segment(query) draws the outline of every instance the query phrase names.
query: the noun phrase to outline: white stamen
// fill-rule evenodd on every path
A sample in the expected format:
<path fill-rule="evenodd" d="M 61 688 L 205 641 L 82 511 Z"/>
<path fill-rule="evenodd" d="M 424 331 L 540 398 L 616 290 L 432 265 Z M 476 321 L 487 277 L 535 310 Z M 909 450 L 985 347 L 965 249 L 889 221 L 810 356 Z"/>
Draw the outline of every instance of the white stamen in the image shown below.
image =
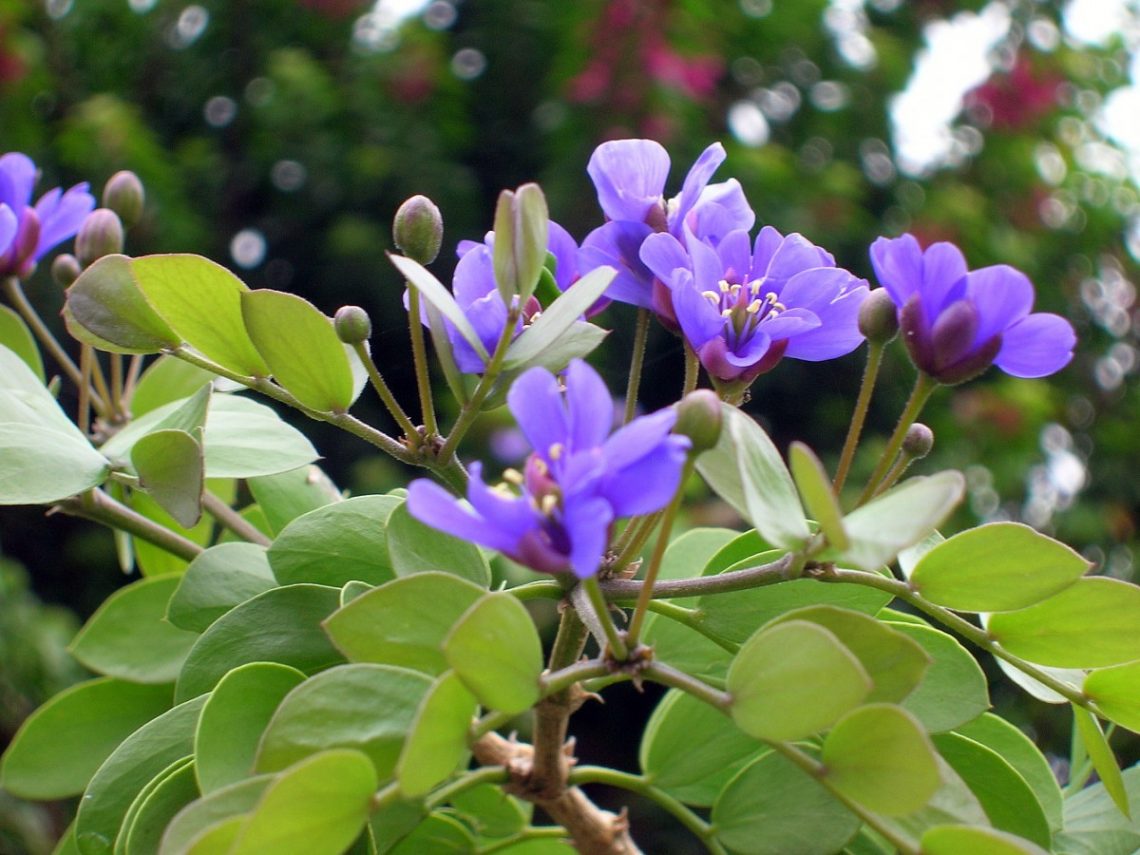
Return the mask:
<path fill-rule="evenodd" d="M 556 442 L 549 447 L 548 454 L 551 460 L 559 460 L 564 451 L 564 444 Z"/>

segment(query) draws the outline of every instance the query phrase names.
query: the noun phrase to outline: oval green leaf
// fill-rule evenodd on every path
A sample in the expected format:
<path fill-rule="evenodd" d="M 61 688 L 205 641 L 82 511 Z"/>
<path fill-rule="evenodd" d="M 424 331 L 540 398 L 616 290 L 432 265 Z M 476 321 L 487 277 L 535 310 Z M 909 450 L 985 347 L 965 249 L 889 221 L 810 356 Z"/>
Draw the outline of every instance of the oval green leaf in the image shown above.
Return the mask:
<path fill-rule="evenodd" d="M 159 848 L 160 855 L 183 855 L 191 849 L 194 840 L 205 831 L 221 822 L 246 814 L 257 804 L 266 788 L 275 778 L 271 775 L 263 775 L 249 778 L 219 790 L 207 794 L 189 804 L 176 815 L 167 826 Z"/>
<path fill-rule="evenodd" d="M 143 489 L 182 526 L 189 528 L 197 524 L 202 514 L 202 501 L 205 485 L 204 458 L 201 444 L 195 437 L 182 430 L 158 430 L 140 438 L 132 447 L 131 460 L 140 480 L 139 486 Z"/>
<path fill-rule="evenodd" d="M 195 737 L 196 774 L 202 793 L 206 794 L 247 778 L 252 773 L 260 739 L 275 711 L 286 695 L 305 680 L 305 675 L 292 667 L 270 662 L 254 662 L 231 670 L 216 686 L 202 710 Z"/>
<path fill-rule="evenodd" d="M 891 622 L 890 627 L 921 645 L 932 661 L 919 686 L 902 701 L 901 706 L 915 716 L 928 732 L 935 733 L 950 730 L 973 720 L 990 708 L 987 679 L 978 662 L 958 641 L 948 634 L 924 625 Z"/>
<path fill-rule="evenodd" d="M 474 583 L 450 574 L 430 571 L 390 581 L 352 600 L 327 619 L 325 629 L 332 641 L 350 661 L 398 665 L 431 674 L 440 674 L 449 667 L 443 652 L 443 641 L 460 618 L 486 592 Z"/>
<path fill-rule="evenodd" d="M 847 515 L 842 523 L 851 543 L 846 550 L 836 550 L 841 563 L 845 562 L 858 569 L 873 570 L 894 560 L 900 551 L 919 542 L 940 525 L 963 498 L 966 483 L 960 472 L 944 471 L 931 476 L 921 476 L 909 479 Z"/>
<path fill-rule="evenodd" d="M 992 829 L 963 826 L 952 826 L 942 825 L 930 829 L 923 834 L 921 841 L 923 855 L 961 855 L 966 852 L 972 855 L 1047 855 L 1047 850 L 1014 835 Z"/>
<path fill-rule="evenodd" d="M 1019 611 L 996 614 L 988 622 L 988 633 L 1009 651 L 1031 662 L 1065 668 L 1096 668 L 1115 665 L 1140 659 L 1140 587 L 1109 577 L 1082 578 L 1047 600 Z"/>
<path fill-rule="evenodd" d="M 432 684 L 427 676 L 409 670 L 382 665 L 352 664 L 334 667 L 305 681 L 295 689 L 281 702 L 263 734 L 254 767 L 256 772 L 269 772 L 281 770 L 313 754 L 332 748 L 354 748 L 370 758 L 380 779 L 385 780 L 392 776 L 403 744 L 424 696 Z"/>
<path fill-rule="evenodd" d="M 185 762 L 175 767 L 152 787 L 120 833 L 120 839 L 125 835 L 125 845 L 123 849 L 125 855 L 153 855 L 157 853 L 165 828 L 175 815 L 199 795 L 195 776 L 194 761 L 188 757 Z"/>
<path fill-rule="evenodd" d="M 0 505 L 49 504 L 83 492 L 103 483 L 110 470 L 110 463 L 87 442 L 77 440 L 73 434 L 42 425 L 0 422 Z M 9 414 L 5 412 L 0 418 L 7 418 Z"/>
<path fill-rule="evenodd" d="M 699 806 L 711 806 L 728 781 L 760 754 L 768 751 L 767 747 L 742 731 L 720 711 L 680 690 L 670 690 L 664 696 L 647 723 L 640 746 L 639 761 L 648 782 L 683 802 Z"/>
<path fill-rule="evenodd" d="M 731 696 L 730 715 L 744 732 L 761 739 L 792 740 L 810 736 L 828 727 L 863 700 L 872 689 L 872 681 L 855 656 L 829 631 L 815 624 L 799 621 L 791 621 L 760 630 L 743 645 L 729 668 L 726 687 Z"/>
<path fill-rule="evenodd" d="M 414 519 L 407 510 L 406 505 L 401 505 L 392 512 L 387 522 L 388 553 L 396 576 L 404 576 L 426 571 L 444 571 L 467 579 L 484 588 L 489 587 L 491 579 L 490 567 L 485 555 L 476 545 L 441 532 Z"/>
<path fill-rule="evenodd" d="M 43 361 L 33 335 L 19 314 L 6 306 L 0 305 L 0 346 L 5 347 L 19 357 L 42 384 L 45 380 Z"/>
<path fill-rule="evenodd" d="M 445 659 L 484 706 L 507 713 L 520 713 L 532 706 L 540 697 L 539 678 L 543 668 L 541 640 L 526 608 L 512 594 L 502 592 L 485 594 L 467 610 L 444 641 Z"/>
<path fill-rule="evenodd" d="M 211 690 L 228 671 L 242 664 L 258 661 L 279 662 L 310 674 L 343 660 L 322 631 L 321 621 L 339 607 L 339 589 L 324 586 L 303 584 L 271 589 L 243 603 L 216 620 L 199 638 L 186 659 L 176 685 L 176 700 L 191 698 Z"/>
<path fill-rule="evenodd" d="M 403 500 L 388 495 L 365 495 L 326 505 L 299 516 L 283 528 L 269 549 L 268 560 L 278 581 L 282 584 L 310 582 L 340 587 L 353 580 L 379 585 L 394 578 L 396 574 L 389 556 L 388 520 Z"/>
<path fill-rule="evenodd" d="M 712 820 L 717 839 L 731 851 L 740 855 L 834 855 L 859 829 L 860 820 L 815 780 L 778 754 L 771 752 L 757 759 L 745 768 L 726 786 L 713 807 Z"/>
<path fill-rule="evenodd" d="M 156 353 L 162 350 L 177 347 L 182 341 L 180 334 L 157 312 L 139 286 L 132 260 L 122 254 L 102 257 L 83 272 L 66 291 L 66 318 L 69 332 L 76 338 L 99 349 L 122 353 Z"/>
<path fill-rule="evenodd" d="M 852 801 L 872 811 L 888 816 L 900 816 L 922 809 L 939 788 L 941 781 L 934 747 L 917 720 L 900 707 L 887 704 L 871 704 L 852 711 L 837 723 L 824 741 L 821 758 L 826 771 L 823 779 L 825 784 Z"/>
<path fill-rule="evenodd" d="M 490 358 L 481 340 L 451 293 L 425 268 L 414 260 L 390 253 L 389 258 L 408 282 L 410 286 L 414 288 L 442 314 L 485 362 Z"/>
<path fill-rule="evenodd" d="M 84 665 L 99 673 L 138 683 L 160 684 L 174 682 L 198 635 L 174 626 L 165 620 L 167 606 L 179 580 L 171 575 L 141 579 L 119 590 L 106 600 L 84 626 L 70 645 L 71 653 Z"/>
<path fill-rule="evenodd" d="M 257 504 L 263 510 L 273 535 L 277 535 L 291 521 L 308 512 L 340 501 L 344 498 L 329 477 L 315 464 L 275 474 L 248 479 L 248 486 Z"/>
<path fill-rule="evenodd" d="M 408 797 L 423 796 L 453 773 L 468 753 L 467 734 L 478 707 L 477 701 L 454 672 L 448 672 L 439 677 L 424 696 L 417 711 L 396 766 L 396 778 L 401 791 Z"/>
<path fill-rule="evenodd" d="M 1083 688 L 1084 693 L 1095 702 L 1099 710 L 1104 716 L 1134 732 L 1140 733 L 1140 661 L 1138 661 L 1091 672 L 1085 681 Z"/>
<path fill-rule="evenodd" d="M 1024 608 L 1046 599 L 1070 586 L 1089 570 L 1090 564 L 1070 547 L 1019 523 L 1000 522 L 981 526 L 958 534 L 929 550 L 918 562 L 910 578 L 910 586 L 929 601 L 957 610 L 977 612 L 999 612 Z"/>
<path fill-rule="evenodd" d="M 379 781 L 367 756 L 355 750 L 339 749 L 320 753 L 283 772 L 267 789 L 243 826 L 229 855 L 264 855 L 271 852 L 275 855 L 341 855 L 357 837 L 368 820 L 371 798 Z"/>
<path fill-rule="evenodd" d="M 789 451 L 790 469 L 807 511 L 817 522 L 829 545 L 839 550 L 847 549 L 849 542 L 842 521 L 842 512 L 823 464 L 807 445 L 797 441 L 791 444 Z"/>
<path fill-rule="evenodd" d="M 1106 790 L 1118 808 L 1126 817 L 1130 817 L 1129 798 L 1118 763 L 1098 720 L 1086 710 L 1074 704 L 1072 708 L 1075 727 L 1091 761 Z"/>
<path fill-rule="evenodd" d="M 266 289 L 241 292 L 241 310 L 247 332 L 275 380 L 307 407 L 323 412 L 345 412 L 353 400 L 353 377 L 348 358 L 330 319 L 305 299 L 293 294 Z"/>
<path fill-rule="evenodd" d="M 61 799 L 81 793 L 95 772 L 120 743 L 138 729 L 170 708 L 172 693 L 171 686 L 142 685 L 109 678 L 99 678 L 72 687 L 55 696 L 25 720 L 5 751 L 0 769 L 0 786 L 16 796 L 29 799 Z"/>
<path fill-rule="evenodd" d="M 265 547 L 247 542 L 221 543 L 207 549 L 190 562 L 169 602 L 166 618 L 177 627 L 202 633 L 217 619 L 236 606 L 277 586 L 268 562 Z"/>
<path fill-rule="evenodd" d="M 617 271 L 610 267 L 598 267 L 579 279 L 540 314 L 537 320 L 524 331 L 508 348 L 504 364 L 506 371 L 531 365 L 576 323 L 603 293 L 616 276 Z"/>

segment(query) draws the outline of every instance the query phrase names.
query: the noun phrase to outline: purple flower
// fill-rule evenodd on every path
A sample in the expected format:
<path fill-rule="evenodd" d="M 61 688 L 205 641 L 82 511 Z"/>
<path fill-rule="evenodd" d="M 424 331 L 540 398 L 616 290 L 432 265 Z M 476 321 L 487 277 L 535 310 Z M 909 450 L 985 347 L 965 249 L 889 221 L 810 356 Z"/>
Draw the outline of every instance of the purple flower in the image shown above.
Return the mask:
<path fill-rule="evenodd" d="M 543 368 L 532 368 L 517 378 L 508 395 L 509 407 L 534 450 L 526 462 L 524 473 L 507 470 L 504 483 L 492 488 L 483 482 L 480 464 L 472 464 L 466 504 L 430 480 L 418 479 L 409 486 L 408 508 L 413 517 L 437 529 L 496 550 L 518 562 L 541 572 L 572 572 L 581 579 L 596 574 L 609 543 L 611 524 L 618 518 L 650 513 L 665 506 L 677 489 L 690 440 L 669 433 L 677 417 L 672 409 L 637 418 L 611 435 L 609 420 L 599 415 L 613 413 L 613 402 L 600 376 L 582 360 L 573 360 L 567 369 L 565 398 L 556 377 Z"/>
<path fill-rule="evenodd" d="M 609 221 L 584 239 L 579 264 L 585 270 L 608 264 L 619 271 L 607 294 L 609 298 L 656 310 L 668 322 L 672 320 L 670 307 L 660 299 L 668 294 L 655 293 L 653 275 L 639 257 L 641 243 L 654 232 L 667 232 L 682 240 L 685 228 L 716 245 L 729 231 L 750 229 L 756 219 L 736 179 L 709 185 L 711 177 L 727 155 L 719 142 L 707 147 L 685 177 L 680 195 L 666 201 L 663 191 L 671 163 L 663 147 L 652 140 L 634 140 L 604 142 L 594 152 L 586 168 L 597 190 L 600 205 Z"/>
<path fill-rule="evenodd" d="M 848 354 L 864 340 L 857 326 L 859 308 L 869 291 L 864 281 L 835 266 L 834 257 L 796 233 L 785 237 L 772 227 L 764 227 L 752 246 L 745 230 L 730 231 L 716 247 L 687 231 L 684 245 L 670 234 L 655 234 L 646 241 L 640 256 L 657 277 L 670 288 L 672 303 L 683 334 L 711 376 L 724 381 L 749 381 L 773 367 L 784 356 L 809 361 L 821 361 Z"/>
<path fill-rule="evenodd" d="M 897 306 L 905 344 L 917 368 L 942 383 L 955 384 L 971 379 L 993 363 L 1012 376 L 1031 378 L 1050 375 L 1069 363 L 1077 339 L 1070 323 L 1055 314 L 1031 312 L 1035 296 L 1033 286 L 1024 274 L 1004 264 L 969 272 L 961 252 L 950 243 L 936 243 L 923 251 L 914 236 L 907 234 L 896 239 L 878 238 L 869 250 L 877 276 Z"/>
<path fill-rule="evenodd" d="M 483 243 L 462 240 L 456 249 L 460 258 L 453 275 L 452 286 L 454 296 L 488 353 L 492 353 L 503 332 L 507 319 L 507 308 L 496 286 L 493 265 L 494 231 L 486 233 Z M 555 279 L 559 289 L 564 290 L 579 278 L 577 263 L 578 246 L 570 234 L 557 223 L 549 221 L 547 250 L 555 256 L 557 264 Z M 444 320 L 457 365 L 463 373 L 481 374 L 486 366 L 484 360 L 450 322 Z M 516 338 L 541 307 L 536 298 L 531 296 L 514 333 Z"/>
<path fill-rule="evenodd" d="M 46 193 L 31 207 L 31 199 L 36 177 L 36 165 L 23 153 L 9 153 L 0 157 L 0 275 L 28 276 L 41 257 L 61 242 L 74 236 L 85 218 L 94 208 L 96 199 L 88 192 L 88 183 L 79 183 L 65 192 L 58 187 Z"/>

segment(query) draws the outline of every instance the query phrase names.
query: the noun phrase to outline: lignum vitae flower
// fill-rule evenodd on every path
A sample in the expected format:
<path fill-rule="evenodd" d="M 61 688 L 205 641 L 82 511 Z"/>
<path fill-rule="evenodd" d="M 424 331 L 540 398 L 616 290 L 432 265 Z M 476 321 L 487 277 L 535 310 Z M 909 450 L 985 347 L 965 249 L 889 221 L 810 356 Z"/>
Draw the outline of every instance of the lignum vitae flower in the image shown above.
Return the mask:
<path fill-rule="evenodd" d="M 483 242 L 461 241 L 457 248 L 459 259 L 453 275 L 452 286 L 454 296 L 488 353 L 493 352 L 508 320 L 508 309 L 496 285 L 493 261 L 494 232 L 487 232 Z M 549 221 L 547 250 L 554 255 L 556 263 L 555 282 L 562 291 L 579 279 L 577 258 L 578 246 L 571 235 L 557 223 Z M 485 368 L 485 361 L 456 329 L 445 320 L 446 329 L 458 368 L 464 373 L 481 374 Z M 517 337 L 542 308 L 533 295 L 523 307 L 512 337 Z"/>
<path fill-rule="evenodd" d="M 746 230 L 731 231 L 716 246 L 686 230 L 684 244 L 667 232 L 649 237 L 641 250 L 642 260 L 668 288 L 681 331 L 711 376 L 721 381 L 747 383 L 776 365 L 784 357 L 820 362 L 852 352 L 864 339 L 858 328 L 858 310 L 868 292 L 867 283 L 835 265 L 834 257 L 798 234 L 784 236 L 772 227 L 764 227 L 752 244 Z"/>
<path fill-rule="evenodd" d="M 34 162 L 23 153 L 11 152 L 0 157 L 0 275 L 23 277 L 29 276 L 39 259 L 60 243 L 74 236 L 87 216 L 95 208 L 95 201 L 86 182 L 75 185 L 65 192 L 60 188 L 55 188 L 42 195 L 33 206 L 31 201 L 37 173 Z"/>
<path fill-rule="evenodd" d="M 579 265 L 585 270 L 605 265 L 618 269 L 618 274 L 606 293 L 608 298 L 655 310 L 665 323 L 672 325 L 673 320 L 668 291 L 655 284 L 653 275 L 640 258 L 640 248 L 645 239 L 657 232 L 666 232 L 682 240 L 684 227 L 715 244 L 733 229 L 750 230 L 756 219 L 738 181 L 731 179 L 710 185 L 711 177 L 727 156 L 720 142 L 708 146 L 688 172 L 679 195 L 667 200 L 663 194 L 671 163 L 664 147 L 652 140 L 634 139 L 605 142 L 594 151 L 587 168 L 608 223 L 590 233 L 583 242 Z"/>
<path fill-rule="evenodd" d="M 610 434 L 613 401 L 600 376 L 582 360 L 572 360 L 565 374 L 565 394 L 555 376 L 541 367 L 529 369 L 514 382 L 508 395 L 508 406 L 534 450 L 521 472 L 508 469 L 501 484 L 492 487 L 483 482 L 480 464 L 472 464 L 465 503 L 431 481 L 422 478 L 411 483 L 407 501 L 410 514 L 421 522 L 453 535 L 495 549 L 519 563 L 545 573 L 571 572 L 581 579 L 596 574 L 609 543 L 614 520 L 649 513 L 662 509 L 677 491 L 690 439 L 670 433 L 677 416 L 671 408 L 638 418 Z"/>
<path fill-rule="evenodd" d="M 907 234 L 895 239 L 878 238 L 869 250 L 876 275 L 899 309 L 900 330 L 912 360 L 921 371 L 943 384 L 957 384 L 977 376 L 993 363 L 1012 376 L 1028 378 L 1043 377 L 1062 369 L 1070 360 L 1077 339 L 1070 323 L 1056 314 L 1031 312 L 1035 297 L 1033 285 L 1024 274 L 1005 264 L 969 271 L 962 253 L 950 243 L 939 242 L 923 250 L 914 236 Z"/>

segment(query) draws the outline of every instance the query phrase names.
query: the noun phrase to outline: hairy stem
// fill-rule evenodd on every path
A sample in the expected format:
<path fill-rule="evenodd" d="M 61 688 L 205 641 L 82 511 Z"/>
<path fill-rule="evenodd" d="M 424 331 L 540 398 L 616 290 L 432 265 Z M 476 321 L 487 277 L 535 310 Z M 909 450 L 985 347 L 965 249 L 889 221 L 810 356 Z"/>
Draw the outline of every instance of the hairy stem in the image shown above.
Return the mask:
<path fill-rule="evenodd" d="M 834 492 L 838 495 L 844 486 L 865 421 L 881 364 L 885 345 L 881 342 L 870 342 L 865 368 L 860 389 L 833 483 Z"/>
<path fill-rule="evenodd" d="M 730 695 L 690 675 L 662 662 L 650 662 L 641 673 L 644 678 L 688 693 L 723 712 L 727 712 L 731 702 Z"/>
<path fill-rule="evenodd" d="M 69 498 L 55 504 L 52 509 L 72 516 L 84 518 L 133 535 L 189 562 L 204 551 L 203 547 L 145 517 L 115 500 L 98 488 L 81 495 Z"/>
<path fill-rule="evenodd" d="M 619 661 L 626 661 L 629 656 L 629 648 L 614 624 L 607 602 L 600 588 L 596 576 L 592 576 L 582 581 L 581 586 L 587 594 L 591 608 L 600 624 L 611 654 Z"/>
<path fill-rule="evenodd" d="M 685 597 L 742 590 L 790 580 L 798 577 L 803 557 L 795 553 L 789 553 L 768 564 L 722 573 L 717 575 L 687 579 L 656 581 L 652 587 L 652 597 L 657 598 Z M 638 580 L 609 579 L 598 584 L 604 595 L 610 599 L 623 600 L 639 596 L 644 583 Z"/>
<path fill-rule="evenodd" d="M 202 502 L 202 507 L 218 524 L 227 529 L 245 541 L 267 547 L 272 544 L 272 539 L 258 529 L 220 498 L 208 490 L 203 493 Z"/>
<path fill-rule="evenodd" d="M 371 384 L 392 416 L 406 436 L 409 447 L 416 450 L 422 441 L 418 430 L 394 396 L 375 363 L 365 343 L 359 342 L 353 345 L 354 350 L 366 370 Z"/>
<path fill-rule="evenodd" d="M 910 426 L 914 423 L 931 394 L 938 386 L 937 382 L 920 371 L 916 378 L 915 384 L 894 431 L 881 457 L 857 502 L 857 507 L 865 504 L 875 493 L 879 485 L 897 457 Z"/>
<path fill-rule="evenodd" d="M 684 344 L 685 367 L 684 369 L 684 379 L 681 397 L 683 398 L 691 392 L 696 389 L 699 376 L 700 363 L 696 353 L 686 340 Z"/>
<path fill-rule="evenodd" d="M 650 323 L 650 313 L 648 309 L 638 308 L 629 377 L 622 424 L 627 424 L 633 419 L 636 409 Z"/>
<path fill-rule="evenodd" d="M 438 434 L 438 429 L 431 386 L 424 333 L 421 318 L 420 295 L 416 288 L 410 286 L 408 290 L 409 306 L 409 324 L 412 347 L 413 359 L 422 416 L 426 434 L 430 437 Z"/>

